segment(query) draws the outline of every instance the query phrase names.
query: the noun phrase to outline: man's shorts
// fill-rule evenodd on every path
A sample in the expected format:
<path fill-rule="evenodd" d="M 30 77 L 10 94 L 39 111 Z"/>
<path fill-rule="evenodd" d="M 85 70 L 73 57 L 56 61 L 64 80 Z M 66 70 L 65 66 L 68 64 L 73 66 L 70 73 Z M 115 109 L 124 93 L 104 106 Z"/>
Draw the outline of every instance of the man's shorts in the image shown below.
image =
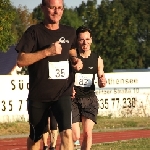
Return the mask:
<path fill-rule="evenodd" d="M 83 116 L 91 120 L 96 124 L 97 122 L 96 123 L 98 111 L 98 100 L 96 96 L 92 96 L 94 97 L 82 98 L 76 98 L 72 99 L 72 123 L 81 122 L 82 120 L 82 116 Z"/>
<path fill-rule="evenodd" d="M 35 142 L 36 142 L 41 139 L 45 129 L 48 123 L 48 117 L 49 109 L 51 108 L 53 114 L 56 119 L 58 126 L 59 132 L 61 132 L 64 130 L 71 129 L 72 116 L 71 115 L 71 100 L 70 96 L 64 96 L 60 98 L 59 99 L 59 100 L 52 102 L 48 102 L 30 101 L 29 99 L 28 109 L 29 117 L 30 129 L 30 133 L 29 137 Z"/>

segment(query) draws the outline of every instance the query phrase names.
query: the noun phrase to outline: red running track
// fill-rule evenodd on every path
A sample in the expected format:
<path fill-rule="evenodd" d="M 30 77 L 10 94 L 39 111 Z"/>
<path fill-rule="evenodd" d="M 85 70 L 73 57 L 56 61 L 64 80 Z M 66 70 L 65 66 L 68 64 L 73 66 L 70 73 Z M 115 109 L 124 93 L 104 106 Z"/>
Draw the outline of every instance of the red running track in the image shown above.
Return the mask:
<path fill-rule="evenodd" d="M 93 144 L 99 143 L 110 142 L 118 141 L 123 140 L 127 140 L 139 138 L 150 138 L 150 130 L 131 130 L 127 131 L 123 131 L 109 132 L 99 132 L 93 133 Z M 4 138 L 6 139 L 0 139 L 0 150 L 26 150 L 26 138 L 6 138 L 8 139 Z M 60 139 L 58 136 L 57 145 L 57 150 L 58 150 L 59 145 L 60 141 Z M 82 134 L 81 136 L 81 141 L 82 139 Z M 42 148 L 40 149 L 42 150 Z"/>

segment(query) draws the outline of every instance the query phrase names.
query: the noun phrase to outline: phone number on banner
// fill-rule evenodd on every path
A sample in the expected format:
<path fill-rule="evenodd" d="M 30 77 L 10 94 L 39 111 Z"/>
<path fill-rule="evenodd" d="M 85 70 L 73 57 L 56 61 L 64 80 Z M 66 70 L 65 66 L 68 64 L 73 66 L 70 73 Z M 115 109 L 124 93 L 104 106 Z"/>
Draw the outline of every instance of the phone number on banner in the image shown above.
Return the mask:
<path fill-rule="evenodd" d="M 27 112 L 27 100 L 20 100 L 22 99 L 18 100 L 13 100 L 9 99 L 11 100 L 0 100 L 0 112 L 2 113 L 6 113 L 10 112 L 16 114 L 22 112 Z"/>
<path fill-rule="evenodd" d="M 99 105 L 99 109 L 103 110 L 105 109 L 110 110 L 114 109 L 112 110 L 116 110 L 122 108 L 135 108 L 136 98 L 134 97 L 127 97 L 129 98 L 124 97 L 120 98 L 119 97 L 117 98 L 98 98 Z"/>

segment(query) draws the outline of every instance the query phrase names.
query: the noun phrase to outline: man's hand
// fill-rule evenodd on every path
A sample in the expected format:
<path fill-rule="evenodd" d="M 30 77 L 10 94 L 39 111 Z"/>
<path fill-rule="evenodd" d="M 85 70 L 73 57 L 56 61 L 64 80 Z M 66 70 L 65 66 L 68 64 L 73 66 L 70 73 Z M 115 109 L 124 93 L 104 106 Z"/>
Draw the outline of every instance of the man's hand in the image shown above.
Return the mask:
<path fill-rule="evenodd" d="M 102 88 L 106 86 L 106 79 L 104 75 L 105 74 L 101 75 L 102 76 L 98 77 L 98 84 L 100 88 Z"/>
<path fill-rule="evenodd" d="M 82 59 L 80 59 L 76 57 L 72 57 L 71 60 L 73 68 L 77 71 L 78 71 L 83 68 L 83 64 L 81 60 Z"/>
<path fill-rule="evenodd" d="M 58 54 L 61 54 L 62 49 L 61 45 L 59 41 L 54 42 L 56 43 L 52 43 L 50 47 L 45 50 L 46 57 L 47 56 L 54 56 Z"/>
<path fill-rule="evenodd" d="M 72 95 L 71 98 L 75 98 L 76 91 L 75 91 L 73 87 Z"/>

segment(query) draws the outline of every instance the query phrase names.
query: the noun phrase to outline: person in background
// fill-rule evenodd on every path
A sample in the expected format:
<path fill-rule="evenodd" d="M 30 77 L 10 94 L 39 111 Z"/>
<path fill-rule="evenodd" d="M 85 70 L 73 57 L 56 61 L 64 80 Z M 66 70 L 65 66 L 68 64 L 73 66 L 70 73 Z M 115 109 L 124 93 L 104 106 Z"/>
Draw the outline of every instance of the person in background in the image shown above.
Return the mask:
<path fill-rule="evenodd" d="M 57 127 L 57 123 L 55 118 L 51 110 L 49 108 L 48 121 L 48 126 L 46 128 L 45 132 L 43 134 L 43 150 L 56 150 L 56 145 L 58 133 Z M 48 142 L 48 138 L 50 134 L 50 147 L 49 149 Z"/>
<path fill-rule="evenodd" d="M 83 64 L 83 68 L 80 70 L 75 72 L 75 78 L 74 89 L 76 93 L 75 94 L 75 98 L 72 99 L 72 123 L 73 141 L 76 142 L 80 137 L 80 130 L 79 123 L 82 122 L 83 134 L 83 139 L 82 143 L 81 150 L 90 150 L 92 145 L 92 131 L 93 127 L 96 122 L 96 120 L 98 112 L 98 100 L 95 94 L 95 83 L 94 85 L 95 76 L 97 73 L 98 80 L 98 84 L 101 88 L 106 86 L 106 82 L 105 75 L 103 69 L 104 67 L 102 58 L 95 53 L 91 51 L 92 38 L 91 31 L 90 29 L 84 26 L 80 26 L 76 31 L 78 47 L 78 51 L 79 51 L 78 57 L 82 60 Z"/>
<path fill-rule="evenodd" d="M 81 146 L 80 147 L 80 142 L 81 141 L 77 140 L 75 141 L 74 142 L 74 149 L 79 150 L 80 150 Z M 72 101 L 75 97 L 75 93 L 76 93 L 74 89 L 74 88 L 73 86 L 73 90 L 71 98 Z"/>

